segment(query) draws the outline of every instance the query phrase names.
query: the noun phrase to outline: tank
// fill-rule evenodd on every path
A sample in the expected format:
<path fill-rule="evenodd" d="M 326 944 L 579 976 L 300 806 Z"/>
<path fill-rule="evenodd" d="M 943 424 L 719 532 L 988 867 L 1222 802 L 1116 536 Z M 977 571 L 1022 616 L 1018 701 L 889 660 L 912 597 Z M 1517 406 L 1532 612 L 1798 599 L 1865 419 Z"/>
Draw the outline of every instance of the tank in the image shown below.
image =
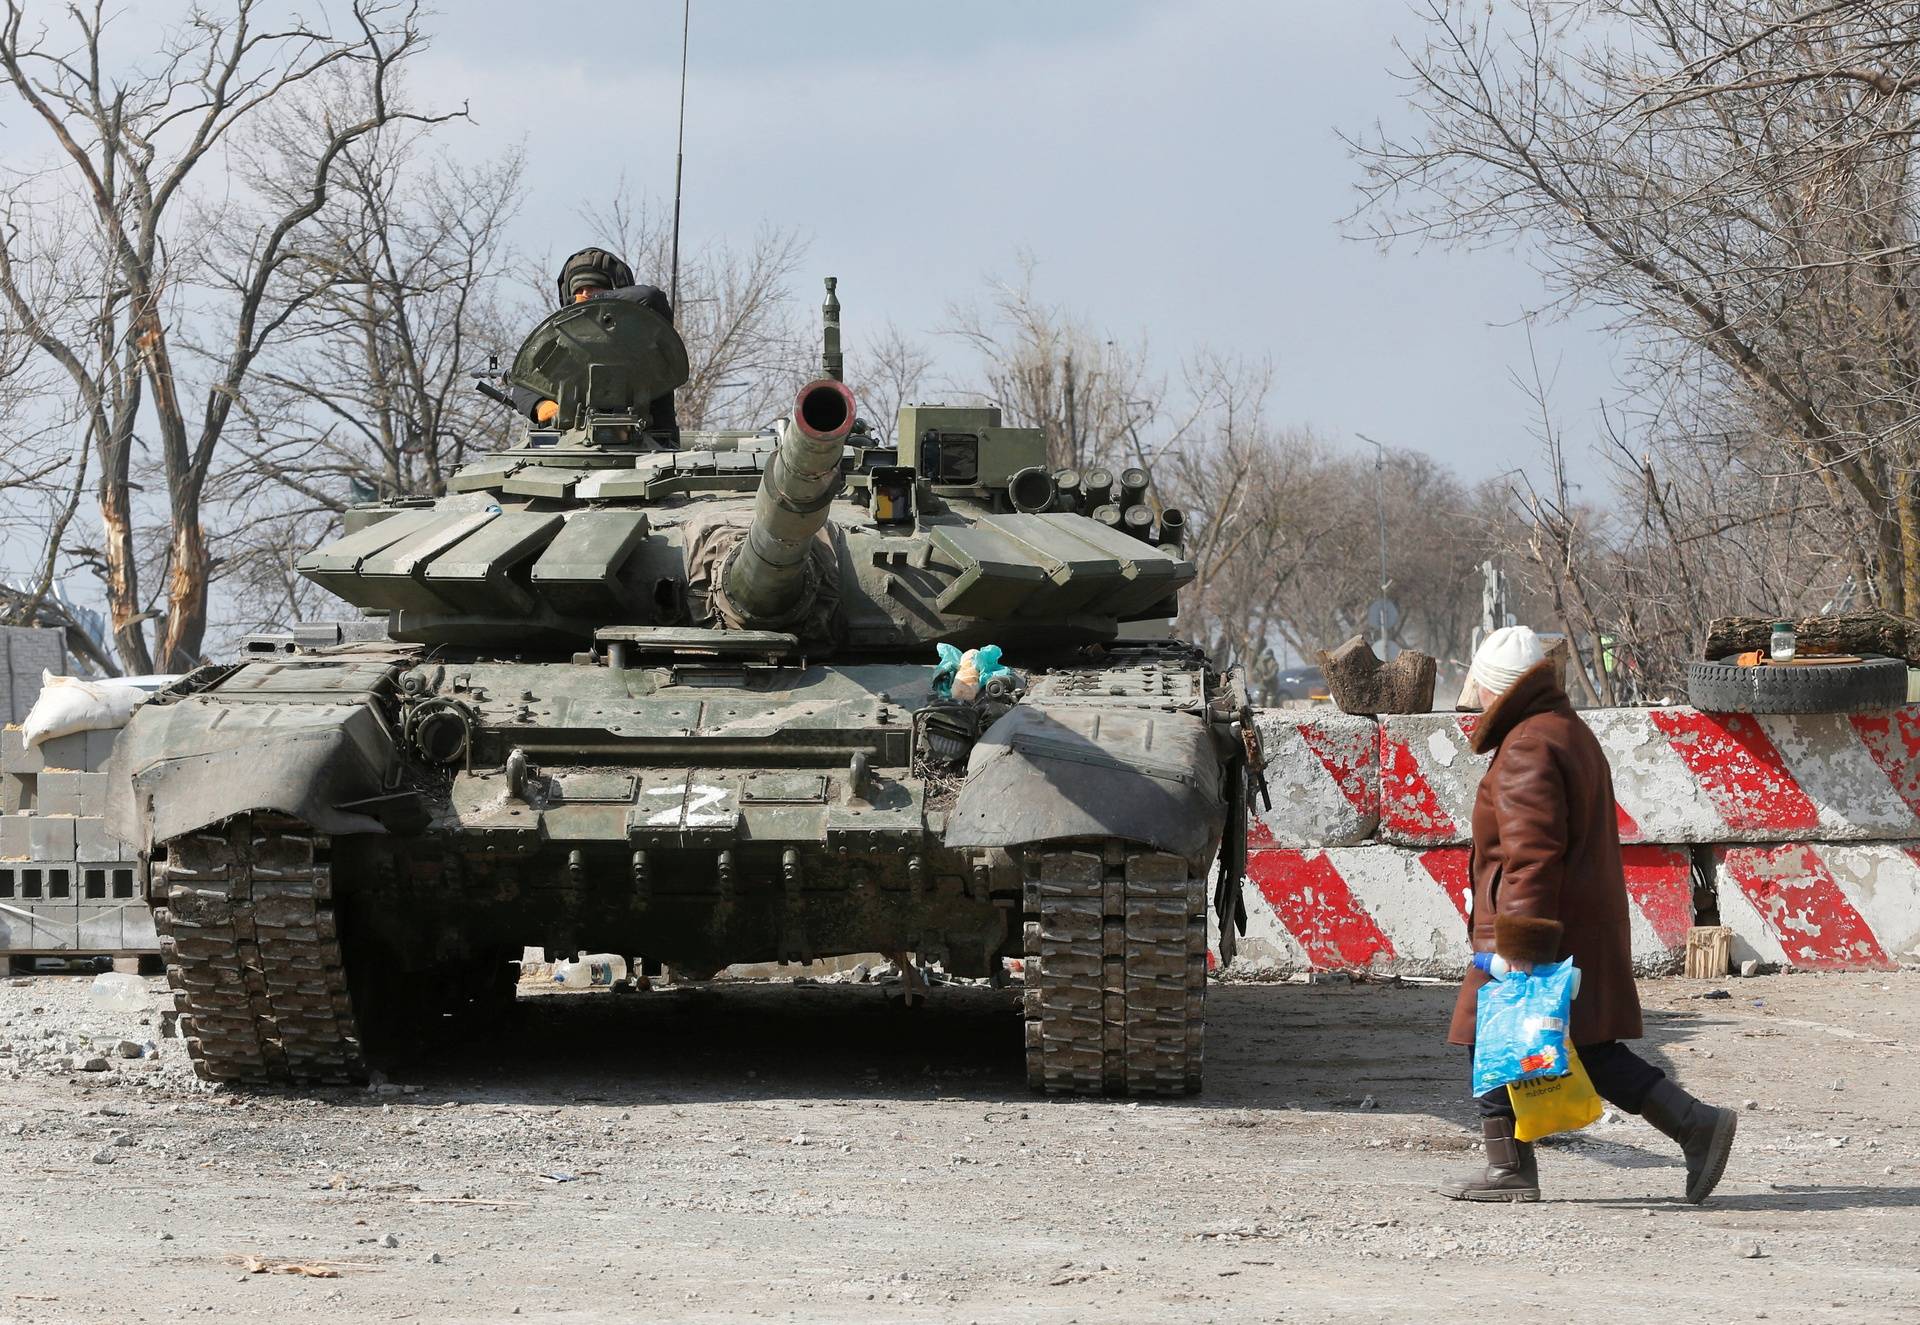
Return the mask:
<path fill-rule="evenodd" d="M 655 418 L 688 375 L 686 350 L 671 323 L 641 304 L 597 298 L 559 310 L 532 330 L 504 376 L 511 387 L 558 403 L 554 422 L 457 473 L 444 497 L 361 506 L 297 570 L 360 611 L 358 617 L 249 640 L 238 662 L 200 668 L 141 707 L 117 741 L 110 805 L 114 830 L 136 845 L 186 1040 L 203 1077 L 259 1085 L 363 1081 L 370 1055 L 451 1017 L 482 1025 L 509 1012 L 522 945 L 631 954 L 648 971 L 697 982 L 725 967 L 876 951 L 1020 989 L 1027 1078 L 1047 1093 L 1179 1094 L 1201 1086 L 1210 901 L 1229 955 L 1237 925 L 1249 782 L 1259 763 L 1244 686 L 1166 628 L 1195 569 L 1179 549 L 1184 519 L 1156 503 L 1143 470 L 1051 472 L 1040 431 L 1007 425 L 993 405 L 907 404 L 882 445 L 840 376 L 839 305 L 829 278 L 822 375 L 797 389 L 789 415 L 762 431 L 676 431 Z M 939 647 L 998 647 L 1005 669 L 949 693 Z"/>

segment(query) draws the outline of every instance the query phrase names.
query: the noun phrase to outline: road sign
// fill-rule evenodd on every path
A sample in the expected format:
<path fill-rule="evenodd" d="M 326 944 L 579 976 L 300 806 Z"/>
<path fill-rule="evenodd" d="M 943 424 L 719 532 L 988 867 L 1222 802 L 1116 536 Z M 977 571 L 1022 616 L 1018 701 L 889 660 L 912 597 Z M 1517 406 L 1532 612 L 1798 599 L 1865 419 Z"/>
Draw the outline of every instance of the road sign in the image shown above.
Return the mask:
<path fill-rule="evenodd" d="M 1390 599 L 1382 597 L 1370 603 L 1366 615 L 1368 626 L 1375 632 L 1392 633 L 1401 621 L 1401 611 L 1395 602 Z"/>

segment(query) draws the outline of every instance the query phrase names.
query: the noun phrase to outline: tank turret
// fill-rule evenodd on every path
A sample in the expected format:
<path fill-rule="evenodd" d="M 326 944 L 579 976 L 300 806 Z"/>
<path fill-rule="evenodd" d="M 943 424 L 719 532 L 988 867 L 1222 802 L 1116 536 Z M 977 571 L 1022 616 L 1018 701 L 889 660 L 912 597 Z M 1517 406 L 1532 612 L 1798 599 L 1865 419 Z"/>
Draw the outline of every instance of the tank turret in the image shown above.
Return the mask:
<path fill-rule="evenodd" d="M 809 546 L 828 521 L 830 504 L 841 485 L 844 443 L 855 421 L 854 394 L 839 381 L 821 378 L 799 391 L 791 418 L 781 421 L 779 448 L 767 462 L 760 479 L 748 533 L 726 565 L 724 584 L 728 604 L 744 623 L 757 627 L 777 627 L 802 616 L 810 607 L 814 589 L 808 578 Z"/>

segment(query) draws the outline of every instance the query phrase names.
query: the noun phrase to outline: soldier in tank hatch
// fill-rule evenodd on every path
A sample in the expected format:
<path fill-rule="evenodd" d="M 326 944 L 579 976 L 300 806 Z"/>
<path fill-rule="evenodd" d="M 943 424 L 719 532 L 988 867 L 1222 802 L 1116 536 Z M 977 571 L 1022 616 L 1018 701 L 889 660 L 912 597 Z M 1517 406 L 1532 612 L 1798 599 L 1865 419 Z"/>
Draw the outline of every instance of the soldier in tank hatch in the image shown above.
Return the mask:
<path fill-rule="evenodd" d="M 631 268 L 617 256 L 595 246 L 578 251 L 564 261 L 557 276 L 558 305 L 562 308 L 591 299 L 614 299 L 641 304 L 671 323 L 674 314 L 666 294 L 655 286 L 635 283 Z M 509 390 L 514 408 L 538 426 L 551 425 L 558 411 L 557 403 L 528 388 L 514 386 Z M 653 431 L 678 435 L 677 417 L 671 392 L 650 402 Z"/>

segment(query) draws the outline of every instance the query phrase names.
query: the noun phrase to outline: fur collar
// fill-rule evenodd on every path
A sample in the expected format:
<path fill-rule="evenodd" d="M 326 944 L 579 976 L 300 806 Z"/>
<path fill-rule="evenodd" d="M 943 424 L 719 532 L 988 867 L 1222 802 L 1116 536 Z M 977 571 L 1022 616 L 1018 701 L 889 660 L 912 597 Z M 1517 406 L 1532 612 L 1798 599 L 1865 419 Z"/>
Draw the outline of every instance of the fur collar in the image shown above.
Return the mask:
<path fill-rule="evenodd" d="M 1474 728 L 1470 746 L 1475 754 L 1485 754 L 1495 749 L 1507 733 L 1522 720 L 1535 714 L 1561 708 L 1571 709 L 1570 701 L 1559 683 L 1554 661 L 1547 659 L 1531 667 L 1485 709 Z"/>

